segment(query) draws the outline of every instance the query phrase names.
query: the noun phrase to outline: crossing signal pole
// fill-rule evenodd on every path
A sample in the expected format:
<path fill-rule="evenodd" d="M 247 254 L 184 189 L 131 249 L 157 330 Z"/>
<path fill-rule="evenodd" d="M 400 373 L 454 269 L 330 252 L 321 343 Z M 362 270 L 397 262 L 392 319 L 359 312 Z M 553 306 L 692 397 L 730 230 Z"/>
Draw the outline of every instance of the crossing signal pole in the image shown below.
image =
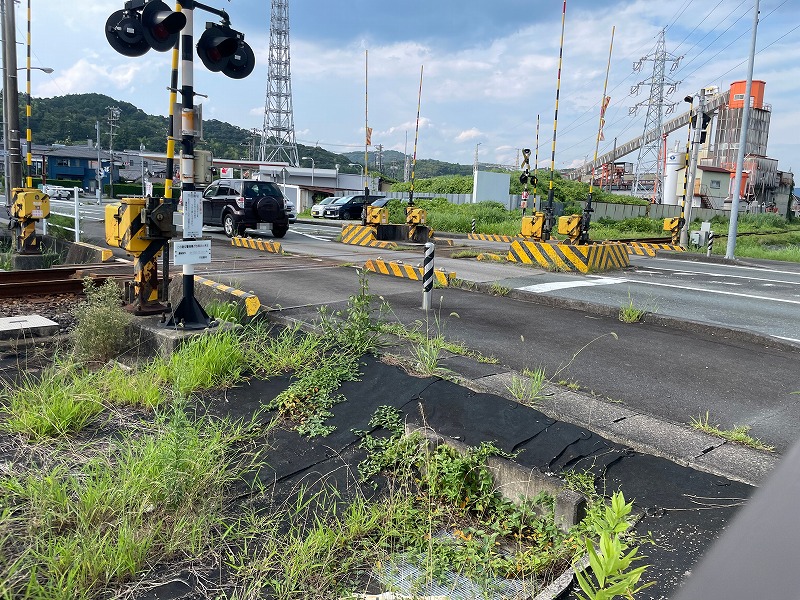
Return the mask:
<path fill-rule="evenodd" d="M 111 14 L 106 23 L 106 36 L 111 46 L 125 56 L 141 56 L 151 49 L 163 52 L 179 47 L 181 62 L 181 156 L 180 160 L 181 192 L 184 204 L 184 245 L 188 249 L 202 233 L 196 222 L 187 225 L 187 211 L 202 215 L 201 199 L 195 188 L 194 145 L 198 125 L 195 120 L 193 73 L 193 28 L 195 7 L 219 16 L 222 23 L 208 23 L 197 45 L 198 57 L 211 72 L 221 72 L 232 79 L 241 79 L 252 73 L 255 65 L 255 57 L 243 34 L 231 28 L 227 13 L 192 0 L 181 0 L 178 10 L 173 11 L 161 0 L 128 0 L 122 9 Z M 194 296 L 194 262 L 183 262 L 183 297 L 167 322 L 167 326 L 188 329 L 202 329 L 209 326 L 210 319 Z M 165 203 L 174 206 L 170 193 Z M 177 82 L 173 81 L 173 87 L 177 87 Z"/>

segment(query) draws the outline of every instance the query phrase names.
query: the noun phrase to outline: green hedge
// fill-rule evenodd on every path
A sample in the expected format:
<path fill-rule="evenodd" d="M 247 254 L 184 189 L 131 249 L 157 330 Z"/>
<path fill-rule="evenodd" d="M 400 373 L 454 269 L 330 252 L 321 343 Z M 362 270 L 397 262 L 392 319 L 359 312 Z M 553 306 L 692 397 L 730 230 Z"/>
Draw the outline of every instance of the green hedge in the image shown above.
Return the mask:
<path fill-rule="evenodd" d="M 114 198 L 119 198 L 137 196 L 142 196 L 142 188 L 141 184 L 137 184 L 115 183 L 113 187 Z M 153 184 L 153 195 L 156 197 L 163 197 L 165 186 L 162 184 Z M 111 191 L 111 185 L 104 185 L 104 194 L 110 197 Z"/>

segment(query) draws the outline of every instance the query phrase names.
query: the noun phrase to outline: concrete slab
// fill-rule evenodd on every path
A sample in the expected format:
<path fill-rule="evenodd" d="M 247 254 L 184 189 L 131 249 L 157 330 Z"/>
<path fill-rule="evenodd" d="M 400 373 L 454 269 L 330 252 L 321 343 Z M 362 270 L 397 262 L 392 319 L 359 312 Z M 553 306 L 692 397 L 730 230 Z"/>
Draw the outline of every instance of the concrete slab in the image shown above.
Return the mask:
<path fill-rule="evenodd" d="M 60 326 L 55 322 L 39 315 L 27 315 L 23 316 L 17 316 L 0 318 L 0 340 L 11 340 L 23 337 L 29 337 L 33 336 L 38 337 L 50 336 L 58 334 Z"/>
<path fill-rule="evenodd" d="M 725 443 L 722 439 L 647 415 L 639 414 L 606 425 L 604 432 L 614 441 L 623 441 L 640 451 L 670 459 L 678 464 L 687 465 L 698 456 L 704 454 Z"/>
<path fill-rule="evenodd" d="M 780 461 L 779 456 L 755 450 L 739 445 L 727 442 L 716 447 L 709 452 L 699 456 L 689 462 L 690 467 L 754 485 L 762 483 L 777 466 Z"/>
<path fill-rule="evenodd" d="M 146 317 L 137 317 L 132 324 L 138 338 L 136 349 L 137 353 L 167 358 L 187 342 L 201 335 L 216 332 L 220 329 L 237 327 L 237 325 L 223 321 L 218 322 L 215 326 L 202 330 L 186 330 L 172 326 L 168 327 L 161 321 L 161 317 L 157 315 Z"/>

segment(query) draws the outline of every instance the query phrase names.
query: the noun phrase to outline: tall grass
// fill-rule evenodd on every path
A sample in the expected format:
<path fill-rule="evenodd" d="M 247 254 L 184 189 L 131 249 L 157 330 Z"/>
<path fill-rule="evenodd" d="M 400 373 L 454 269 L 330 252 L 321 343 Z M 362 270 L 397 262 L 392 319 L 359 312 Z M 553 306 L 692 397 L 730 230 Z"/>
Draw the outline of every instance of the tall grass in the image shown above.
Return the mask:
<path fill-rule="evenodd" d="M 240 476 L 243 468 L 252 466 L 256 459 L 251 456 L 245 464 L 230 459 L 232 447 L 244 434 L 242 425 L 224 421 L 203 420 L 193 423 L 179 408 L 158 420 L 153 432 L 138 438 L 127 434 L 114 445 L 111 452 L 97 456 L 73 472 L 63 462 L 44 473 L 5 478 L 0 484 L 0 500 L 4 506 L 13 506 L 16 517 L 3 525 L 15 535 L 0 539 L 6 577 L 0 580 L 0 598 L 87 600 L 96 596 L 100 590 L 129 580 L 155 562 L 173 556 L 192 556 L 211 546 L 221 535 L 220 524 L 226 491 Z"/>

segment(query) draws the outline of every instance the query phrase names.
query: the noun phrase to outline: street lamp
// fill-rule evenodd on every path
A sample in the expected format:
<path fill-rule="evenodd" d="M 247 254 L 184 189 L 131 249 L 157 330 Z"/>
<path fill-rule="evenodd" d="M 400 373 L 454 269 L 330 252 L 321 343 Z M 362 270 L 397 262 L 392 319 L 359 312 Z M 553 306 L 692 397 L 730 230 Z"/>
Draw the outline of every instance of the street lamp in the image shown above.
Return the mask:
<path fill-rule="evenodd" d="M 354 167 L 358 167 L 360 170 L 361 184 L 361 188 L 365 187 L 364 186 L 364 179 L 363 172 L 364 174 L 364 169 L 363 165 L 356 163 L 350 163 L 349 166 Z"/>
<path fill-rule="evenodd" d="M 303 160 L 310 160 L 312 163 L 312 167 L 311 186 L 313 189 L 314 185 L 314 178 L 315 162 L 313 158 L 314 157 L 311 157 L 305 156 L 300 159 Z M 312 189 L 311 198 L 311 203 L 313 206 L 313 195 L 314 193 Z"/>

